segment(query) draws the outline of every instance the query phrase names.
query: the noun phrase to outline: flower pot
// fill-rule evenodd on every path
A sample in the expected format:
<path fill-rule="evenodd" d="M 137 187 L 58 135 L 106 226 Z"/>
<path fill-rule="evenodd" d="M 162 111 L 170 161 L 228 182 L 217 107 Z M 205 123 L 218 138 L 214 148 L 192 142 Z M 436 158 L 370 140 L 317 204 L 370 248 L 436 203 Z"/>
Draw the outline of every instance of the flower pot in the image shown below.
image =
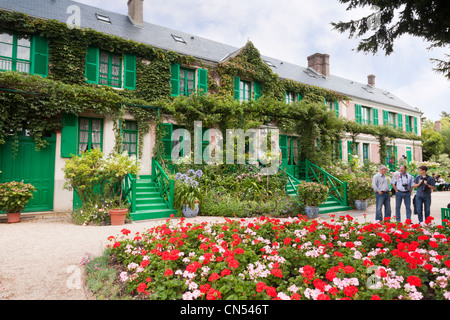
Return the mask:
<path fill-rule="evenodd" d="M 19 212 L 17 213 L 7 213 L 7 222 L 10 223 L 17 223 L 21 221 L 20 216 L 21 213 Z"/>
<path fill-rule="evenodd" d="M 318 217 L 319 213 L 319 207 L 317 207 L 305 206 L 305 212 L 306 216 L 310 219 L 314 219 Z"/>
<path fill-rule="evenodd" d="M 184 216 L 188 218 L 195 217 L 196 217 L 199 211 L 199 203 L 197 200 L 195 203 L 195 208 L 193 209 L 188 206 L 190 205 L 183 205 L 182 212 Z"/>
<path fill-rule="evenodd" d="M 115 209 L 111 209 L 109 210 L 111 221 L 111 225 L 123 225 L 125 222 L 126 215 L 128 211 L 128 209 L 124 208 L 117 208 Z"/>
<path fill-rule="evenodd" d="M 365 211 L 366 210 L 368 205 L 368 201 L 366 200 L 355 200 L 355 205 L 357 210 Z"/>

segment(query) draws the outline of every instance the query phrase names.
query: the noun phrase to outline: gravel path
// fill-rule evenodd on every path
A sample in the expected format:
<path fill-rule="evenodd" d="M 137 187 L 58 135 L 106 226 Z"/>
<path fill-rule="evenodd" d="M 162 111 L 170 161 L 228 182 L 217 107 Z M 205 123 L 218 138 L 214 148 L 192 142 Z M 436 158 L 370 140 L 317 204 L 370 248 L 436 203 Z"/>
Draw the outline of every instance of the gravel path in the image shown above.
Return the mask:
<path fill-rule="evenodd" d="M 142 232 L 158 224 L 165 223 L 165 218 L 152 221 L 128 224 L 123 226 L 79 226 L 66 222 L 24 221 L 14 224 L 0 223 L 0 299 L 15 300 L 83 300 L 90 299 L 90 295 L 85 292 L 83 282 L 83 270 L 80 263 L 83 257 L 89 254 L 100 256 L 109 242 L 107 238 L 111 235 L 115 236 L 119 234 L 121 229 L 125 227 L 133 233 Z M 446 207 L 450 200 L 450 192 L 433 193 L 432 212 L 436 223 L 441 224 L 440 208 Z M 363 219 L 363 213 L 356 211 L 349 211 L 344 214 L 349 214 L 357 219 Z M 223 219 L 216 217 L 198 217 L 191 221 L 218 220 Z M 367 220 L 372 220 L 374 216 L 374 209 L 372 205 L 367 211 Z M 395 200 L 391 198 L 392 215 L 395 216 Z M 417 216 L 413 216 L 413 223 L 417 222 Z M 404 206 L 401 214 L 404 220 Z M 324 219 L 328 218 L 320 216 Z"/>

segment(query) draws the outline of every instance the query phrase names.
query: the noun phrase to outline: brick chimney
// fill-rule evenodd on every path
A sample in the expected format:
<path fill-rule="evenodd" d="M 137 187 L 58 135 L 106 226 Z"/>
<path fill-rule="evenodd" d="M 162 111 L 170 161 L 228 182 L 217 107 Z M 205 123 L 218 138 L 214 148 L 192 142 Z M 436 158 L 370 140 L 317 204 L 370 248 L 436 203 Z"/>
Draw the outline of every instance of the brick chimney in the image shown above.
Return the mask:
<path fill-rule="evenodd" d="M 142 27 L 143 25 L 143 1 L 145 0 L 128 0 L 128 16 L 131 21 L 135 26 Z"/>
<path fill-rule="evenodd" d="M 308 68 L 312 68 L 314 70 L 318 73 L 328 78 L 330 77 L 329 66 L 329 57 L 331 57 L 327 54 L 316 53 L 312 55 L 307 57 L 308 63 Z"/>
<path fill-rule="evenodd" d="M 375 75 L 371 74 L 369 75 L 368 76 L 368 85 L 373 86 L 371 87 L 375 87 Z"/>

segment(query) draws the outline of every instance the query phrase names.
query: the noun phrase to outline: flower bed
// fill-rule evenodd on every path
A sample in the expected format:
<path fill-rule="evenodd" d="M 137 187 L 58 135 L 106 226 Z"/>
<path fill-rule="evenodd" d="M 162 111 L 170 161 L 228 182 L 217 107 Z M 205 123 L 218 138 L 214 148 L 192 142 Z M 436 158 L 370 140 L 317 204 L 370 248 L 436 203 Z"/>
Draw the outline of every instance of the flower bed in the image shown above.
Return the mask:
<path fill-rule="evenodd" d="M 264 217 L 249 219 L 227 219 L 223 222 L 205 222 L 193 224 L 184 219 L 167 219 L 166 223 L 148 230 L 144 233 L 131 234 L 126 228 L 119 235 L 109 237 L 111 253 L 123 267 L 119 277 L 129 291 L 141 298 L 156 299 L 315 299 L 366 299 L 450 299 L 450 267 L 449 250 L 450 232 L 440 226 L 434 226 L 429 218 L 425 225 L 386 221 L 379 223 L 356 223 L 350 215 L 331 221 L 313 220 L 300 216 L 283 220 Z"/>

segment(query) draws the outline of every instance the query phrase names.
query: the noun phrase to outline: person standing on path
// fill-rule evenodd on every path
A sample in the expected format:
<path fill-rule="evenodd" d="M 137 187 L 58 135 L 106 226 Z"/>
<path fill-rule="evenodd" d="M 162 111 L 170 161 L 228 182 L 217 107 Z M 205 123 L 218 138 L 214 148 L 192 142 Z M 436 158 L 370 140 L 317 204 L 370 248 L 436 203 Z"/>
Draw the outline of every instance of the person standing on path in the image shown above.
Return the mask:
<path fill-rule="evenodd" d="M 418 216 L 419 222 L 423 222 L 423 206 L 425 206 L 425 220 L 430 216 L 431 198 L 431 194 L 433 190 L 434 192 L 435 186 L 435 179 L 427 174 L 428 166 L 421 166 L 418 168 L 419 174 L 415 179 L 413 188 L 417 188 L 416 199 L 416 206 L 418 210 Z"/>
<path fill-rule="evenodd" d="M 375 192 L 376 202 L 376 212 L 375 219 L 379 221 L 383 220 L 382 212 L 382 208 L 384 205 L 385 218 L 391 218 L 390 196 L 389 187 L 389 183 L 386 176 L 387 167 L 382 164 L 379 168 L 379 172 L 374 176 L 372 182 L 372 186 Z"/>
<path fill-rule="evenodd" d="M 406 210 L 406 219 L 411 220 L 411 196 L 413 188 L 414 182 L 414 177 L 407 172 L 407 166 L 402 164 L 399 169 L 400 173 L 398 176 L 394 176 L 391 183 L 395 191 L 396 207 L 396 221 L 399 222 L 401 221 L 401 207 L 402 201 L 404 201 Z"/>

